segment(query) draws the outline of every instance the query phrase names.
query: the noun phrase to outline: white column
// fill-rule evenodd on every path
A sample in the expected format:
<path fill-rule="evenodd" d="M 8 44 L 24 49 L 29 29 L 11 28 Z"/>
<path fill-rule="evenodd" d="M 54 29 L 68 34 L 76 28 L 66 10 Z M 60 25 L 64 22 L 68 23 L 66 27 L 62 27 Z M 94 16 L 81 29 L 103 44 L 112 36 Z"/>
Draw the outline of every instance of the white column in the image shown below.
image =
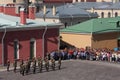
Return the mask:
<path fill-rule="evenodd" d="M 19 40 L 17 43 L 17 59 L 19 59 Z"/>
<path fill-rule="evenodd" d="M 36 57 L 36 41 L 34 41 L 34 57 Z"/>
<path fill-rule="evenodd" d="M 46 5 L 44 5 L 43 10 L 44 16 L 46 13 Z"/>
<path fill-rule="evenodd" d="M 54 5 L 53 8 L 52 13 L 54 17 L 56 14 L 56 7 Z"/>
<path fill-rule="evenodd" d="M 81 2 L 81 0 L 78 0 L 78 2 Z"/>

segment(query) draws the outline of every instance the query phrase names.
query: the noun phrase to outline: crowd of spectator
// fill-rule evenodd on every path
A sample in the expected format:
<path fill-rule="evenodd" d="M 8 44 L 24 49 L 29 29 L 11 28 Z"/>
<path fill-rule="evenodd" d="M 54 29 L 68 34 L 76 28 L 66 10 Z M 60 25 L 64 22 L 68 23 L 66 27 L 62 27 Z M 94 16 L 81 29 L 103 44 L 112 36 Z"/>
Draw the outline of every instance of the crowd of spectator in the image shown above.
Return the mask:
<path fill-rule="evenodd" d="M 76 59 L 87 60 L 94 60 L 103 61 L 116 62 L 120 62 L 120 50 L 117 50 L 117 51 L 104 48 L 105 49 L 91 49 L 77 48 L 73 48 L 67 49 L 65 48 L 64 50 L 56 51 L 54 51 L 50 53 L 50 57 L 53 57 L 56 61 L 60 56 L 62 60 Z"/>

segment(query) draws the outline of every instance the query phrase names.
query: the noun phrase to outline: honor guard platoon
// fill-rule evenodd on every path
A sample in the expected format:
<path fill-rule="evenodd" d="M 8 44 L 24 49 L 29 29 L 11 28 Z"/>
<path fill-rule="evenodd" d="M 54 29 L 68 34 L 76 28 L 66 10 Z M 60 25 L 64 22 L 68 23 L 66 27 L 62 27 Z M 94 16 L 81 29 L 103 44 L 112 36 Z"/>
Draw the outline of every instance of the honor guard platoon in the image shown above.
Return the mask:
<path fill-rule="evenodd" d="M 43 69 L 44 71 L 43 66 L 48 73 L 49 69 L 55 70 L 56 66 L 56 62 L 54 58 L 52 58 L 49 60 L 47 55 L 44 59 L 44 63 L 43 64 L 43 59 L 39 56 L 37 59 L 36 61 L 36 58 L 31 59 L 33 60 L 27 59 L 25 62 L 22 58 L 19 62 L 19 66 L 20 68 L 19 69 L 20 73 L 22 76 L 27 75 L 28 75 L 31 69 L 32 69 L 33 74 L 35 74 L 37 71 L 38 69 L 40 73 L 41 72 L 42 72 Z M 16 58 L 13 63 L 13 67 L 14 67 L 13 71 L 16 72 L 17 67 L 17 63 L 18 61 Z M 58 69 L 61 69 L 61 58 L 59 58 L 57 65 L 58 63 Z M 7 59 L 7 71 L 9 71 L 10 63 L 9 59 L 8 61 Z M 51 67 L 48 66 L 52 65 L 51 66 Z M 32 67 L 31 65 L 32 62 Z M 37 65 L 38 63 L 38 67 Z"/>

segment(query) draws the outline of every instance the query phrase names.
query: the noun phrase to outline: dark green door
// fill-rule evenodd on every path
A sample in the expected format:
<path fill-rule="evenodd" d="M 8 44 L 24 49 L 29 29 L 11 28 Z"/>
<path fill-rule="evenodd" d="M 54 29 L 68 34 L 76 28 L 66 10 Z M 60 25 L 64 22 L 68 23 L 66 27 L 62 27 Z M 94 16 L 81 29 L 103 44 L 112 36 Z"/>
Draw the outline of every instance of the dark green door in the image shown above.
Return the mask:
<path fill-rule="evenodd" d="M 14 59 L 17 59 L 17 55 L 18 47 L 17 49 L 18 41 L 14 41 Z"/>
<path fill-rule="evenodd" d="M 118 46 L 120 49 L 120 39 L 118 39 Z"/>
<path fill-rule="evenodd" d="M 34 41 L 31 41 L 30 44 L 30 59 L 33 59 L 34 55 Z"/>

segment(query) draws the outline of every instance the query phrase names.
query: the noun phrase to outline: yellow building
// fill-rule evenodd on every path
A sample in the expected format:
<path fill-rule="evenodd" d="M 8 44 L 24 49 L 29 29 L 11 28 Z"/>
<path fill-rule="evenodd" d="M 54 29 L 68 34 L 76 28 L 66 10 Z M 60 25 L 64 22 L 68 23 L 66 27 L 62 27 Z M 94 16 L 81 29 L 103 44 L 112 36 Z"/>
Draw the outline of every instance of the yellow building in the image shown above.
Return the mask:
<path fill-rule="evenodd" d="M 115 17 L 117 18 L 104 18 L 92 19 L 88 21 L 75 25 L 66 28 L 61 30 L 60 36 L 62 37 L 62 41 L 63 41 L 69 44 L 78 48 L 86 48 L 88 46 L 94 48 L 107 48 L 112 49 L 116 47 L 120 47 L 120 26 L 119 22 L 120 24 L 119 20 L 120 22 L 120 17 Z"/>
<path fill-rule="evenodd" d="M 23 0 L 0 0 L 0 4 L 4 4 L 15 3 L 23 3 L 25 1 Z"/>

